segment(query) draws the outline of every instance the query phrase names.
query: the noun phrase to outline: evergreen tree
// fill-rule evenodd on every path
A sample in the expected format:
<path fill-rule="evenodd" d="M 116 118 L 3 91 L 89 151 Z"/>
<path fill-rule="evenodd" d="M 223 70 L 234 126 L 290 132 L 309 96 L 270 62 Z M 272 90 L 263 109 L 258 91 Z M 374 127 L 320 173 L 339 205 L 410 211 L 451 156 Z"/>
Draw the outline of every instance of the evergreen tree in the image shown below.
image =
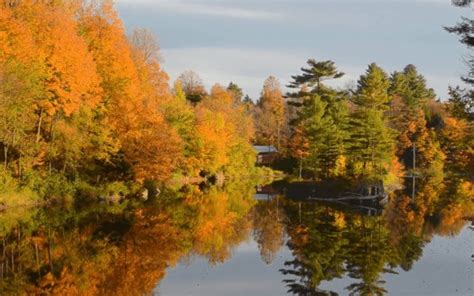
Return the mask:
<path fill-rule="evenodd" d="M 344 145 L 344 141 L 347 136 L 348 111 L 348 106 L 347 95 L 343 92 L 339 92 L 327 86 L 322 82 L 332 79 L 336 79 L 341 77 L 345 74 L 338 71 L 333 61 L 326 61 L 318 62 L 313 59 L 307 61 L 309 67 L 300 69 L 304 72 L 300 75 L 292 76 L 293 81 L 288 86 L 299 90 L 296 92 L 292 92 L 287 95 L 290 105 L 297 109 L 291 123 L 295 126 L 304 126 L 303 131 L 303 135 L 308 138 L 308 142 L 310 147 L 310 155 L 307 162 L 308 167 L 316 177 L 319 173 L 323 173 L 328 177 L 335 169 L 336 163 L 343 157 L 345 149 Z"/>
<path fill-rule="evenodd" d="M 242 102 L 248 104 L 252 104 L 252 105 L 254 104 L 253 101 L 247 93 L 245 96 L 246 97 L 244 97 Z"/>
<path fill-rule="evenodd" d="M 238 85 L 233 82 L 230 82 L 227 88 L 227 90 L 231 92 L 234 98 L 234 101 L 238 103 L 240 103 L 242 100 L 244 95 L 243 94 L 243 90 Z"/>
<path fill-rule="evenodd" d="M 335 167 L 336 162 L 338 158 L 342 153 L 341 146 L 339 145 L 343 140 L 337 131 L 337 127 L 331 116 L 328 116 L 327 111 L 328 103 L 322 101 L 320 97 L 316 95 L 312 95 L 308 105 L 305 106 L 302 113 L 305 119 L 303 126 L 305 127 L 304 131 L 309 143 L 309 154 L 307 158 L 308 168 L 312 170 L 316 178 L 322 173 L 326 177 L 330 175 L 331 169 Z"/>
<path fill-rule="evenodd" d="M 401 97 L 406 105 L 407 105 L 411 108 L 421 107 L 428 99 L 435 99 L 435 94 L 433 89 L 427 88 L 426 84 L 426 80 L 423 76 L 419 74 L 415 66 L 410 64 L 406 66 L 402 72 L 394 72 L 391 77 L 391 85 L 389 90 L 389 94 L 393 96 L 397 95 Z"/>
<path fill-rule="evenodd" d="M 463 17 L 459 23 L 452 27 L 444 27 L 449 32 L 458 35 L 461 43 L 467 46 L 469 53 L 466 58 L 465 61 L 468 67 L 468 74 L 460 78 L 471 87 L 470 89 L 462 90 L 459 87 L 454 90 L 450 88 L 451 103 L 451 107 L 453 107 L 457 110 L 451 110 L 456 112 L 455 116 L 466 116 L 466 118 L 472 122 L 474 118 L 474 89 L 472 88 L 474 85 L 474 56 L 473 52 L 474 44 L 474 20 L 471 18 Z M 472 0 L 452 0 L 453 5 L 460 7 L 471 8 Z M 460 113 L 466 113 L 463 115 Z"/>
<path fill-rule="evenodd" d="M 318 62 L 313 59 L 308 59 L 307 64 L 311 67 L 305 68 L 301 68 L 302 74 L 298 75 L 292 76 L 293 81 L 287 87 L 295 89 L 299 91 L 287 93 L 288 104 L 297 108 L 305 105 L 311 94 L 319 95 L 323 101 L 328 103 L 328 112 L 332 117 L 342 130 L 348 115 L 347 96 L 344 92 L 339 92 L 323 84 L 324 81 L 340 78 L 344 76 L 343 72 L 338 71 L 333 61 L 326 61 Z M 298 113 L 297 111 L 295 121 L 298 121 Z"/>
<path fill-rule="evenodd" d="M 474 121 L 474 91 L 467 91 L 463 90 L 459 87 L 454 88 L 449 86 L 449 91 L 448 108 L 451 114 L 455 117 L 459 119 L 465 119 L 469 121 Z"/>
<path fill-rule="evenodd" d="M 388 109 L 387 105 L 390 101 L 388 90 L 390 83 L 386 73 L 374 63 L 368 66 L 367 73 L 359 78 L 357 91 L 353 99 L 356 109 L 351 118 L 350 152 L 354 167 L 354 173 L 358 174 L 373 173 L 383 173 L 383 169 L 391 161 L 393 154 L 393 130 L 389 128 L 384 113 Z"/>
<path fill-rule="evenodd" d="M 474 28 L 474 20 L 466 17 L 462 17 L 461 22 L 456 25 L 452 27 L 444 27 L 448 32 L 453 33 L 459 36 L 461 43 L 467 46 L 470 52 L 466 59 L 466 63 L 469 67 L 467 76 L 462 77 L 462 80 L 472 86 L 474 85 L 474 56 L 472 52 L 474 45 L 474 34 L 473 36 Z M 472 0 L 453 0 L 452 2 L 454 6 L 462 7 L 471 8 Z"/>
<path fill-rule="evenodd" d="M 292 76 L 293 81 L 289 85 L 290 88 L 294 88 L 299 89 L 303 84 L 310 88 L 312 93 L 319 92 L 323 86 L 322 82 L 328 80 L 340 78 L 345 74 L 338 71 L 333 61 L 324 61 L 318 62 L 314 59 L 308 59 L 307 64 L 311 67 L 307 68 L 301 68 L 302 73 L 304 74 Z"/>
<path fill-rule="evenodd" d="M 372 63 L 368 67 L 366 74 L 361 76 L 358 82 L 357 93 L 355 97 L 353 98 L 353 102 L 360 108 L 375 108 L 379 110 L 388 110 L 387 105 L 390 101 L 390 97 L 388 91 L 390 84 L 389 80 L 386 73 L 380 67 L 374 63 Z"/>

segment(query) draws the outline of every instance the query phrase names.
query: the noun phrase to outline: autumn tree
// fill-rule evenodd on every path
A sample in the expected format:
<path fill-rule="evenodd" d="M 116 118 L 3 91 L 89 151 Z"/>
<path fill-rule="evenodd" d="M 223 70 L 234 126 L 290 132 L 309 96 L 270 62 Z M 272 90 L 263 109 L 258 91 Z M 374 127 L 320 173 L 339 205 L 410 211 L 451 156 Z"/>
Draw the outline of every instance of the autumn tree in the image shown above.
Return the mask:
<path fill-rule="evenodd" d="M 286 126 L 286 108 L 279 81 L 275 77 L 271 76 L 265 80 L 260 99 L 257 104 L 258 108 L 256 121 L 257 125 L 257 142 L 260 144 L 276 146 L 279 151 L 281 149 L 284 138 Z"/>
<path fill-rule="evenodd" d="M 402 72 L 394 72 L 390 79 L 391 84 L 389 89 L 389 93 L 392 98 L 390 105 L 390 109 L 387 113 L 390 120 L 390 126 L 398 131 L 397 143 L 397 155 L 403 162 L 407 168 L 414 168 L 427 169 L 431 166 L 442 165 L 444 157 L 437 142 L 435 134 L 429 130 L 429 125 L 430 117 L 435 117 L 440 115 L 427 113 L 428 106 L 435 106 L 435 95 L 433 90 L 427 87 L 425 78 L 417 71 L 416 67 L 412 65 L 407 65 Z"/>
<path fill-rule="evenodd" d="M 454 171 L 462 175 L 472 175 L 474 171 L 474 140 L 473 131 L 474 129 L 471 123 L 464 119 L 457 118 L 448 116 L 444 118 L 444 128 L 439 133 L 439 137 L 440 145 L 445 155 L 447 165 Z"/>
<path fill-rule="evenodd" d="M 133 53 L 139 56 L 135 58 L 140 60 L 144 63 L 157 62 L 160 58 L 159 50 L 160 50 L 157 38 L 152 32 L 147 29 L 139 28 L 134 30 L 128 38 L 136 51 Z"/>
<path fill-rule="evenodd" d="M 187 176 L 197 175 L 200 168 L 198 164 L 197 155 L 200 143 L 196 133 L 197 124 L 196 119 L 196 114 L 191 104 L 187 99 L 179 80 L 177 80 L 174 85 L 171 96 L 160 104 L 159 108 L 166 121 L 177 133 L 181 139 L 182 151 L 181 150 L 182 156 L 176 164 L 175 169 Z"/>
<path fill-rule="evenodd" d="M 29 163 L 34 163 L 35 147 L 35 141 L 34 132 L 36 123 L 35 108 L 34 101 L 43 95 L 43 90 L 41 84 L 41 77 L 36 74 L 31 68 L 27 68 L 23 65 L 11 60 L 4 63 L 0 68 L 0 117 L 2 122 L 0 129 L 0 142 L 3 152 L 0 157 L 3 161 L 3 167 L 7 170 L 12 163 L 18 175 L 21 175 L 25 165 Z"/>
<path fill-rule="evenodd" d="M 8 21 L 4 22 L 11 41 L 7 43 L 4 59 L 15 58 L 30 69 L 31 73 L 24 77 L 38 77 L 42 95 L 31 97 L 36 118 L 35 127 L 35 135 L 30 135 L 36 142 L 35 160 L 29 162 L 38 164 L 46 162 L 50 169 L 57 169 L 73 171 L 77 170 L 79 159 L 91 159 L 98 158 L 104 155 L 103 150 L 108 145 L 100 146 L 94 145 L 102 133 L 96 124 L 92 133 L 91 125 L 77 125 L 78 120 L 84 122 L 91 122 L 95 120 L 96 112 L 101 100 L 100 78 L 97 74 L 92 54 L 88 50 L 87 42 L 80 36 L 75 14 L 75 7 L 72 3 L 23 1 L 9 6 L 2 7 L 2 15 L 8 15 Z M 22 31 L 22 36 L 18 35 L 18 30 Z M 69 153 L 62 153 L 67 149 Z"/>
<path fill-rule="evenodd" d="M 124 27 L 113 6 L 112 0 L 99 1 L 7 1 L 0 6 L 0 124 L 0 160 L 6 176 L 12 176 L 20 180 L 11 183 L 31 186 L 45 194 L 49 186 L 38 181 L 50 178 L 56 187 L 72 189 L 75 185 L 66 186 L 62 183 L 96 185 L 102 182 L 131 181 L 143 182 L 148 180 L 166 182 L 172 177 L 189 176 L 191 180 L 202 173 L 226 175 L 234 177 L 253 173 L 255 154 L 250 144 L 254 137 L 253 122 L 249 115 L 251 104 L 242 102 L 242 90 L 234 82 L 226 89 L 217 85 L 208 96 L 199 77 L 193 72 L 185 72 L 171 90 L 168 76 L 161 67 L 159 45 L 155 36 L 147 29 L 136 29 L 127 36 Z M 58 196 L 62 196 L 63 190 L 58 188 Z"/>
<path fill-rule="evenodd" d="M 189 70 L 182 73 L 178 78 L 182 86 L 183 90 L 186 95 L 186 98 L 195 105 L 201 101 L 205 97 L 206 93 L 202 80 L 196 72 Z"/>
<path fill-rule="evenodd" d="M 205 175 L 215 175 L 219 173 L 238 178 L 251 172 L 255 161 L 255 154 L 250 144 L 254 132 L 252 119 L 247 113 L 245 106 L 241 103 L 235 104 L 232 92 L 216 84 L 211 89 L 210 95 L 204 97 L 200 104 L 195 106 L 195 126 L 192 130 L 190 150 L 187 161 L 190 166 L 190 170 L 195 174 L 200 172 Z"/>
<path fill-rule="evenodd" d="M 292 136 L 289 141 L 289 145 L 290 155 L 298 161 L 298 176 L 301 181 L 303 174 L 303 170 L 305 161 L 309 155 L 309 141 L 304 132 L 304 127 L 302 125 L 294 127 Z"/>
<path fill-rule="evenodd" d="M 170 175 L 179 159 L 181 148 L 181 141 L 176 131 L 171 128 L 159 111 L 159 103 L 170 94 L 167 85 L 167 75 L 161 71 L 158 62 L 157 46 L 150 34 L 139 31 L 132 35 L 133 45 L 129 42 L 125 35 L 121 22 L 109 2 L 105 2 L 96 7 L 93 3 L 85 5 L 80 16 L 80 23 L 89 43 L 89 47 L 95 58 L 98 72 L 103 80 L 102 87 L 104 89 L 106 116 L 118 138 L 126 161 L 131 165 L 136 179 L 140 180 L 148 179 L 166 180 Z"/>

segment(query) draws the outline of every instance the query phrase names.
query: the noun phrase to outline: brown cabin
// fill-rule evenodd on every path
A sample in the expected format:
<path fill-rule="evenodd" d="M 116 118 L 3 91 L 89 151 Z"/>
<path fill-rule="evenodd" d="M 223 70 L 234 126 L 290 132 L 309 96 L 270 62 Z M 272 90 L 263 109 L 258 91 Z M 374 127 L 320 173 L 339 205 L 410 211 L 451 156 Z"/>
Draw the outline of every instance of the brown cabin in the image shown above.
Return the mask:
<path fill-rule="evenodd" d="M 278 156 L 278 151 L 274 146 L 270 145 L 268 146 L 254 145 L 253 147 L 257 153 L 257 161 L 256 161 L 258 165 L 271 165 L 275 160 Z"/>

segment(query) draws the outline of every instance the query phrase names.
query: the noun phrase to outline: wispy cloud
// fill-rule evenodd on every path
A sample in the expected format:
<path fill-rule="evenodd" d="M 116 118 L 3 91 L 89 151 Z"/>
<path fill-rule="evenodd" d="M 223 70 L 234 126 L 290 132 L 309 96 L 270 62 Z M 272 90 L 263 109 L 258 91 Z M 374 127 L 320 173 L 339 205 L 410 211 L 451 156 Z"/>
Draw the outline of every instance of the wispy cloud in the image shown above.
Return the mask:
<path fill-rule="evenodd" d="M 226 86 L 231 80 L 243 88 L 245 92 L 255 99 L 258 98 L 260 91 L 264 81 L 269 75 L 273 75 L 279 78 L 282 85 L 286 84 L 289 77 L 293 74 L 297 74 L 299 67 L 303 65 L 308 57 L 308 53 L 301 51 L 289 51 L 246 48 L 195 47 L 191 48 L 163 49 L 163 53 L 165 61 L 164 66 L 165 70 L 169 73 L 173 80 L 182 72 L 186 70 L 194 70 L 201 76 L 207 88 L 211 87 L 215 82 Z"/>
<path fill-rule="evenodd" d="M 165 60 L 164 67 L 172 79 L 176 79 L 181 73 L 187 70 L 193 70 L 201 76 L 206 87 L 210 88 L 215 82 L 225 86 L 231 81 L 236 83 L 254 99 L 258 99 L 264 80 L 271 75 L 278 78 L 284 90 L 290 91 L 285 87 L 290 81 L 292 75 L 299 74 L 300 68 L 305 65 L 308 58 L 314 57 L 317 53 L 299 49 L 285 50 L 246 48 L 200 47 L 187 48 L 163 49 Z M 329 84 L 335 87 L 344 87 L 348 85 L 354 85 L 360 74 L 364 73 L 365 65 L 356 66 L 348 65 L 337 65 L 347 74 L 342 78 Z"/>
<path fill-rule="evenodd" d="M 170 75 L 172 79 L 176 79 L 181 73 L 187 70 L 195 70 L 204 81 L 205 85 L 209 88 L 215 83 L 226 85 L 232 80 L 244 89 L 252 98 L 258 99 L 264 80 L 270 75 L 276 76 L 280 81 L 283 87 L 288 83 L 292 75 L 299 74 L 300 67 L 304 66 L 308 58 L 319 56 L 317 52 L 297 49 L 289 50 L 284 50 L 245 48 L 198 47 L 163 49 L 164 61 L 164 68 Z M 444 98 L 449 84 L 454 85 L 459 82 L 458 73 L 443 73 L 429 72 L 425 69 L 419 68 L 420 72 L 427 78 L 428 86 L 434 88 L 439 96 Z M 338 68 L 346 74 L 343 78 L 329 83 L 334 87 L 344 87 L 350 85 L 355 85 L 360 75 L 365 72 L 367 65 L 362 63 L 360 64 L 338 64 Z M 400 69 L 381 63 L 380 65 L 389 73 Z"/>
<path fill-rule="evenodd" d="M 244 19 L 253 20 L 278 20 L 284 18 L 284 16 L 281 12 L 277 12 L 266 10 L 237 7 L 225 4 L 221 1 L 202 1 L 180 0 L 119 0 L 118 3 L 141 4 L 146 4 L 158 9 L 174 13 L 196 15 L 202 15 L 219 17 Z"/>

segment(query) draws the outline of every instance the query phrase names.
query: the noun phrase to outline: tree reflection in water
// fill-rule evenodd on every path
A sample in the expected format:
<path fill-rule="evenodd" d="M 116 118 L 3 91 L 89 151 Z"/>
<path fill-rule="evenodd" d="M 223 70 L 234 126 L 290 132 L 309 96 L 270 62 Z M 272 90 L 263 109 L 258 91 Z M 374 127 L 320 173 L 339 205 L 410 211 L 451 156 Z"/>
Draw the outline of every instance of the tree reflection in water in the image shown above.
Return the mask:
<path fill-rule="evenodd" d="M 224 189 L 211 188 L 204 191 L 191 187 L 163 193 L 160 198 L 143 204 L 135 201 L 129 201 L 119 205 L 91 204 L 87 205 L 54 207 L 39 209 L 23 209 L 21 213 L 8 212 L 0 215 L 0 295 L 40 294 L 61 295 L 148 295 L 164 277 L 167 269 L 194 256 L 206 257 L 212 266 L 230 260 L 234 248 L 251 237 L 257 242 L 262 260 L 266 264 L 272 263 L 276 255 L 285 243 L 293 257 L 280 267 L 288 293 L 299 295 L 338 295 L 320 288 L 325 282 L 344 277 L 353 279 L 346 288 L 351 295 L 382 295 L 387 293 L 382 275 L 402 270 L 408 271 L 421 256 L 424 247 L 434 235 L 455 235 L 466 225 L 464 218 L 473 216 L 472 183 L 460 180 L 445 181 L 434 178 L 417 180 L 417 192 L 414 199 L 409 190 L 392 193 L 384 211 L 369 215 L 331 204 L 291 200 L 280 196 L 264 201 L 253 200 L 254 189 L 251 184 L 231 184 Z"/>
<path fill-rule="evenodd" d="M 414 199 L 409 192 L 400 191 L 391 194 L 390 201 L 381 215 L 368 215 L 340 209 L 325 204 L 305 202 L 301 208 L 301 202 L 289 201 L 284 205 L 287 218 L 286 226 L 289 238 L 287 244 L 295 259 L 285 262 L 285 268 L 280 270 L 287 278 L 288 293 L 299 295 L 337 295 L 331 291 L 323 291 L 318 288 L 322 282 L 347 276 L 355 281 L 346 287 L 350 295 L 383 295 L 387 293 L 382 276 L 387 273 L 396 274 L 397 267 L 407 272 L 421 256 L 423 248 L 431 239 L 434 234 L 443 235 L 457 234 L 466 223 L 465 218 L 473 215 L 472 195 L 474 197 L 472 184 L 461 180 L 446 182 L 434 179 L 420 179 Z"/>

